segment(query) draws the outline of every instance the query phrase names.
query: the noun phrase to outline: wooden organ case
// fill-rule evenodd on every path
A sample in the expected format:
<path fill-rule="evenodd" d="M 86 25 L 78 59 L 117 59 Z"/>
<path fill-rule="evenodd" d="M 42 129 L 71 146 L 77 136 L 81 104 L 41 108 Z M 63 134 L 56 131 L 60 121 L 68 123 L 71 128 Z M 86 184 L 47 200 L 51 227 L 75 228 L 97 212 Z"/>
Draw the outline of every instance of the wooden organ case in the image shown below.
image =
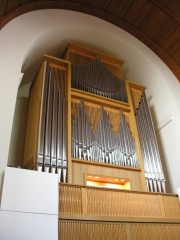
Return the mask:
<path fill-rule="evenodd" d="M 64 59 L 58 59 L 44 54 L 42 63 L 31 88 L 23 164 L 25 168 L 35 169 L 58 174 L 60 185 L 60 219 L 85 219 L 81 216 L 92 216 L 97 214 L 96 219 L 111 221 L 113 217 L 150 217 L 165 218 L 170 216 L 164 212 L 166 207 L 161 194 L 156 196 L 147 192 L 166 193 L 165 181 L 152 121 L 145 94 L 145 87 L 123 79 L 121 69 L 122 61 L 101 52 L 69 42 Z M 75 222 L 61 220 L 59 226 L 61 239 L 80 239 L 81 227 Z M 132 196 L 128 198 L 127 191 L 120 193 L 109 189 L 95 188 L 88 187 L 88 182 L 96 182 L 100 183 L 100 187 L 113 186 L 123 186 L 122 181 L 128 183 L 128 189 Z M 118 200 L 117 205 L 118 209 L 127 208 L 124 213 L 118 210 L 111 214 L 114 210 L 113 205 L 105 212 L 106 205 L 98 206 L 95 199 L 99 199 L 98 194 L 101 194 L 112 202 Z M 145 212 L 132 214 L 133 210 L 132 204 L 128 205 L 130 198 L 136 204 L 142 191 L 142 202 Z M 128 234 L 127 227 L 120 223 L 118 231 L 115 224 L 114 231 L 110 225 L 110 230 L 122 234 L 122 238 L 116 239 L 126 239 L 123 234 Z M 87 223 L 83 239 L 92 239 Z M 173 217 L 177 219 L 180 215 L 179 205 L 176 203 Z M 78 238 L 73 238 L 73 235 L 64 234 L 65 228 L 76 232 Z M 159 205 L 155 207 L 157 212 L 151 215 L 149 210 L 157 205 L 157 200 Z M 103 231 L 104 226 L 98 223 L 96 227 Z M 149 196 L 151 206 L 145 205 Z M 89 228 L 94 230 L 93 225 L 89 224 Z M 134 232 L 138 231 L 134 223 Z M 128 213 L 130 205 L 132 209 Z M 166 211 L 172 211 L 173 207 Z M 108 214 L 111 220 L 107 218 Z M 149 209 L 147 214 L 146 208 Z"/>

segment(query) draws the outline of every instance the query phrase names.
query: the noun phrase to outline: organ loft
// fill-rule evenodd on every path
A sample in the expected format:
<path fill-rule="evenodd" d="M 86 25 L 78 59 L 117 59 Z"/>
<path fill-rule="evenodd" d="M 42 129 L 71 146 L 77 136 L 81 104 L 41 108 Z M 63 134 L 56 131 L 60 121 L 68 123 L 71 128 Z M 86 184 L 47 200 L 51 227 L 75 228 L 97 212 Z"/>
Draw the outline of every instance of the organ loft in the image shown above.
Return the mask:
<path fill-rule="evenodd" d="M 166 239 L 162 236 L 173 235 L 173 239 L 179 239 L 180 233 L 177 226 L 180 218 L 180 210 L 177 196 L 166 192 L 166 180 L 164 176 L 162 163 L 159 152 L 153 124 L 145 92 L 146 87 L 131 81 L 123 79 L 121 67 L 124 62 L 100 51 L 69 42 L 63 60 L 47 55 L 43 56 L 41 65 L 32 84 L 29 101 L 28 116 L 23 163 L 24 168 L 45 172 L 58 175 L 59 183 L 59 239 L 139 239 L 146 239 L 147 233 L 154 239 Z"/>

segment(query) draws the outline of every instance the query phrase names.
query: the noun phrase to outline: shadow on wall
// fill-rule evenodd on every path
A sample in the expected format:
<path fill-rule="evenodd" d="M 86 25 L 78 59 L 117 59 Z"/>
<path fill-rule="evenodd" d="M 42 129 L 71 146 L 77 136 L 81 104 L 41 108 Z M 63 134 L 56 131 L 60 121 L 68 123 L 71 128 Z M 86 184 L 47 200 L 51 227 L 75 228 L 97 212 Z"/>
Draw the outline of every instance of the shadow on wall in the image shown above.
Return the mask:
<path fill-rule="evenodd" d="M 157 121 L 155 113 L 153 106 L 151 106 L 150 109 L 151 114 L 154 127 L 155 131 L 155 133 L 157 141 L 159 152 L 161 161 L 164 174 L 166 181 L 166 191 L 167 193 L 171 193 L 172 191 L 171 185 L 170 181 L 167 167 L 166 163 L 166 159 L 163 149 L 161 139 L 159 133 L 159 131 L 157 125 Z"/>
<path fill-rule="evenodd" d="M 13 122 L 10 145 L 8 159 L 8 166 L 19 167 L 17 166 L 22 166 L 23 156 L 24 150 L 24 146 L 26 127 L 27 120 L 28 104 L 28 98 L 24 97 L 19 97 L 17 96 L 15 109 Z"/>

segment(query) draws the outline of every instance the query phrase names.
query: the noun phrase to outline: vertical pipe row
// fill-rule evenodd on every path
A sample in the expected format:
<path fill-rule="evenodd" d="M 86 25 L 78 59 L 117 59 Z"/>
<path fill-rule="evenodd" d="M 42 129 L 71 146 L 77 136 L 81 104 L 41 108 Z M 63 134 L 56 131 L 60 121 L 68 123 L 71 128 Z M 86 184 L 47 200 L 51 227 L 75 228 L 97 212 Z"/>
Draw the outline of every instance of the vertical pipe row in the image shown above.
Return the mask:
<path fill-rule="evenodd" d="M 65 74 L 63 70 L 52 67 L 45 63 L 42 92 L 41 104 L 39 130 L 39 134 L 37 154 L 37 167 L 39 171 L 44 171 L 48 172 L 57 173 L 59 178 L 59 182 L 66 182 L 67 168 L 67 148 L 66 144 L 67 118 L 67 105 L 65 97 Z"/>
<path fill-rule="evenodd" d="M 115 134 L 107 113 L 102 106 L 101 109 L 101 116 L 99 121 L 97 127 L 96 131 L 93 131 L 89 118 L 85 109 L 84 103 L 82 100 L 77 108 L 77 109 L 72 126 L 72 157 L 84 160 L 88 160 L 110 164 L 114 164 L 133 167 L 138 167 L 138 161 L 136 152 L 135 141 L 132 135 L 122 111 L 119 112 L 121 121 L 119 125 L 119 130 L 117 134 Z"/>
<path fill-rule="evenodd" d="M 166 192 L 165 185 L 165 180 L 163 171 L 160 157 L 156 138 L 154 129 L 153 125 L 149 108 L 145 94 L 145 92 L 143 92 L 139 106 L 137 110 L 136 111 L 136 121 L 137 123 L 140 140 L 143 157 L 144 162 L 145 174 L 147 184 L 149 191 L 162 192 Z"/>
<path fill-rule="evenodd" d="M 37 156 L 37 165 L 38 171 L 40 171 L 44 170 L 44 149 L 45 133 L 45 129 L 47 110 L 46 106 L 47 104 L 48 95 L 49 77 L 49 68 L 47 62 L 44 62 L 44 67 L 42 85 L 42 93 L 40 111 L 39 130 L 38 137 Z"/>
<path fill-rule="evenodd" d="M 125 87 L 125 81 L 112 74 L 106 66 L 97 58 L 98 59 L 94 59 L 87 63 L 82 63 L 78 65 L 76 65 L 72 64 L 72 87 L 75 88 L 88 92 L 105 97 L 113 99 L 120 101 L 127 102 L 127 99 Z"/>

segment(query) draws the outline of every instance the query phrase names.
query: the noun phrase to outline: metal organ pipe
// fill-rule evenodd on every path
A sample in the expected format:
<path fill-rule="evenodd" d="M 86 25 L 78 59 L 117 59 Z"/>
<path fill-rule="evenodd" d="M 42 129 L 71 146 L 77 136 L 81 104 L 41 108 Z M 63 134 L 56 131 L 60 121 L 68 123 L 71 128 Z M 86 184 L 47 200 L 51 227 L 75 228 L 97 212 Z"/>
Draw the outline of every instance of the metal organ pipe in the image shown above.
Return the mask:
<path fill-rule="evenodd" d="M 153 125 L 149 108 L 145 94 L 145 92 L 143 92 L 143 94 L 137 110 L 136 111 L 136 121 L 137 123 L 140 140 L 143 157 L 145 170 L 145 175 L 149 191 L 162 192 L 166 192 L 165 184 L 165 180 L 163 171 L 160 157 L 156 138 L 154 129 Z"/>
<path fill-rule="evenodd" d="M 47 103 L 48 88 L 49 82 L 49 68 L 47 62 L 44 62 L 43 80 L 42 89 L 42 96 L 40 110 L 40 115 L 39 128 L 38 139 L 37 156 L 37 160 L 38 164 L 37 165 L 37 169 L 40 171 L 44 170 L 44 150 L 45 132 L 45 126 L 47 111 L 46 112 L 47 108 L 46 109 Z"/>
<path fill-rule="evenodd" d="M 53 92 L 53 99 L 52 116 L 52 133 L 51 150 L 51 172 L 55 173 L 56 172 L 57 156 L 57 134 L 58 114 L 58 82 L 55 78 L 55 76 L 53 76 L 55 80 L 54 79 Z"/>
<path fill-rule="evenodd" d="M 45 62 L 44 69 L 43 85 L 42 94 L 40 114 L 40 120 L 39 135 L 37 152 L 38 158 L 37 163 L 37 167 L 39 171 L 43 171 L 57 173 L 60 181 L 62 182 L 66 182 L 67 168 L 67 156 L 66 135 L 67 109 L 66 111 L 67 105 L 65 97 L 65 78 L 64 73 L 61 69 L 50 67 L 47 62 Z"/>
<path fill-rule="evenodd" d="M 78 158 L 83 160 L 87 160 L 101 162 L 109 164 L 114 164 L 121 165 L 125 166 L 138 167 L 138 161 L 136 152 L 135 141 L 133 137 L 126 121 L 124 115 L 122 111 L 119 112 L 121 121 L 118 132 L 119 133 L 115 134 L 110 122 L 107 111 L 102 107 L 100 108 L 101 115 L 96 131 L 94 131 L 89 119 L 87 112 L 85 110 L 84 102 L 82 101 L 78 104 L 76 114 L 72 126 L 72 158 Z M 87 144 L 86 131 L 88 134 L 88 142 Z"/>
<path fill-rule="evenodd" d="M 72 87 L 101 96 L 113 99 L 120 101 L 127 102 L 127 98 L 125 86 L 125 81 L 112 74 L 108 68 L 102 63 L 100 59 L 97 58 L 84 63 L 79 64 L 75 62 L 74 63 L 74 59 L 72 56 Z"/>
<path fill-rule="evenodd" d="M 146 122 L 144 118 L 144 114 L 141 105 L 139 105 L 139 110 L 136 115 L 137 118 L 138 128 L 140 139 L 142 152 L 143 156 L 145 171 L 145 176 L 147 181 L 148 189 L 151 191 L 153 191 L 153 187 L 152 182 L 153 177 L 152 175 L 153 173 L 152 164 L 150 160 L 152 158 L 150 158 L 147 139 L 148 135 L 147 131 Z"/>

